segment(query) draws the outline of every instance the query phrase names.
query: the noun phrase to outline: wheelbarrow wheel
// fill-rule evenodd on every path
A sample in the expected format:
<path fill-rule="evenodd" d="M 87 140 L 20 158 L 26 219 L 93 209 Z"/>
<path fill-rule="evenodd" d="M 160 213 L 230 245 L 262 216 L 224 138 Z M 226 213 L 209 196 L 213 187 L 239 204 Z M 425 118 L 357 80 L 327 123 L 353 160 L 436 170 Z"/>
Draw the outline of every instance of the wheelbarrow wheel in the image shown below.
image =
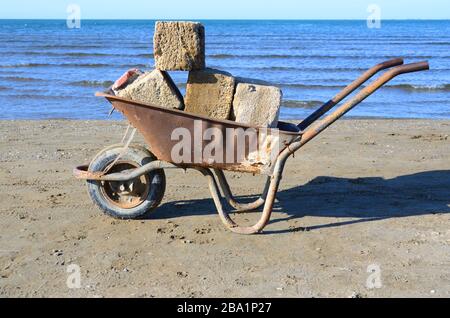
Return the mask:
<path fill-rule="evenodd" d="M 124 182 L 88 181 L 88 191 L 93 202 L 108 215 L 120 219 L 138 219 L 144 217 L 159 206 L 165 193 L 166 181 L 164 170 L 157 170 L 130 181 Z M 153 161 L 157 160 L 153 154 L 143 147 L 132 145 L 128 150 L 109 171 L 109 173 L 116 173 L 138 168 Z M 89 171 L 93 172 L 104 171 L 110 166 L 121 152 L 123 145 L 116 145 L 105 149 L 94 158 L 89 167 Z"/>

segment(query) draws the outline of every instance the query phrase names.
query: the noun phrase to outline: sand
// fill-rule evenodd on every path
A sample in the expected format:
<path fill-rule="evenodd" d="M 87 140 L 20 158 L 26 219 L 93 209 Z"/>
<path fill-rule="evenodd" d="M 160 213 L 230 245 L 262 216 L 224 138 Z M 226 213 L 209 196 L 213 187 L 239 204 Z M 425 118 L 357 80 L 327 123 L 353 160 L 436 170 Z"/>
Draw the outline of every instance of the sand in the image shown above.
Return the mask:
<path fill-rule="evenodd" d="M 167 192 L 162 206 L 148 219 L 136 221 L 118 221 L 105 216 L 91 203 L 84 183 L 71 177 L 74 165 L 87 162 L 102 148 L 120 141 L 126 124 L 118 122 L 84 121 L 0 121 L 0 297 L 55 297 L 355 297 L 408 296 L 429 297 L 450 297 L 450 121 L 402 120 L 349 120 L 340 122 L 307 146 L 288 162 L 272 221 L 263 235 L 241 236 L 230 233 L 222 226 L 208 192 L 206 181 L 196 172 L 169 171 Z M 263 184 L 263 177 L 231 174 L 230 181 L 235 191 L 245 196 L 258 193 Z M 80 267 L 81 289 L 67 288 L 68 268 L 72 263 Z M 255 221 L 259 214 L 249 213 L 236 218 L 242 223 Z M 367 272 L 374 269 L 376 277 Z"/>

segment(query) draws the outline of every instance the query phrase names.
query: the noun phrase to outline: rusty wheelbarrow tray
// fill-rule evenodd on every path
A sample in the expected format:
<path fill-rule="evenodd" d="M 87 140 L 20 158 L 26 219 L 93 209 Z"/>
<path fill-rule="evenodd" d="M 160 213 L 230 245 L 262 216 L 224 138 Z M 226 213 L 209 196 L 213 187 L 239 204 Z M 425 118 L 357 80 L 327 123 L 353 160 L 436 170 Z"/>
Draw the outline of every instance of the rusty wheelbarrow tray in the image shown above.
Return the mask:
<path fill-rule="evenodd" d="M 288 158 L 323 131 L 393 78 L 401 74 L 429 70 L 429 64 L 425 62 L 403 65 L 403 59 L 394 59 L 374 66 L 298 125 L 284 123 L 280 123 L 277 130 L 247 126 L 235 122 L 217 120 L 184 112 L 136 102 L 102 93 L 96 94 L 109 100 L 115 109 L 119 110 L 143 136 L 155 158 L 148 163 L 117 171 L 95 171 L 84 165 L 74 169 L 75 177 L 105 187 L 107 183 L 119 184 L 140 178 L 153 172 L 177 168 L 197 170 L 208 179 L 210 191 L 222 222 L 233 232 L 240 234 L 253 234 L 261 232 L 269 222 L 285 164 Z M 226 137 L 229 132 L 252 130 L 254 134 L 244 135 L 250 139 L 257 139 L 259 147 L 257 152 L 249 146 L 253 140 L 247 140 L 245 150 L 236 156 L 236 134 L 229 140 L 225 139 L 222 145 L 223 153 L 206 156 L 202 153 L 212 139 L 198 142 L 193 138 L 191 151 L 182 162 L 174 161 L 172 152 L 178 141 L 172 133 L 177 129 L 195 135 L 196 131 L 202 132 L 212 130 Z M 263 192 L 259 198 L 253 202 L 244 204 L 240 203 L 234 198 L 223 171 L 233 171 L 257 174 L 264 174 L 268 176 Z M 263 207 L 261 218 L 255 225 L 248 227 L 240 226 L 234 222 L 222 203 L 221 190 L 229 206 L 238 212 L 249 211 Z M 392 68 L 377 79 L 332 113 L 320 120 L 320 118 L 377 73 L 388 68 Z"/>

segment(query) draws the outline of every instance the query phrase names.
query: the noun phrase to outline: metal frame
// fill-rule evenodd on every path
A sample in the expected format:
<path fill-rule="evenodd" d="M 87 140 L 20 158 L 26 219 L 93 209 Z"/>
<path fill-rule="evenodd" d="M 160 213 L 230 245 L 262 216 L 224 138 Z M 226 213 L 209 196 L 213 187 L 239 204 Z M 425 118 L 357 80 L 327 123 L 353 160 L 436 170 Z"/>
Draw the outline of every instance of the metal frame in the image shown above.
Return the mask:
<path fill-rule="evenodd" d="M 275 199 L 287 159 L 323 131 L 393 78 L 401 74 L 429 70 L 428 62 L 423 62 L 398 66 L 403 64 L 403 59 L 395 59 L 380 64 L 372 68 L 334 97 L 301 123 L 297 126 L 304 132 L 279 154 L 274 164 L 273 172 L 268 178 L 261 196 L 253 202 L 244 204 L 237 202 L 233 195 L 224 173 L 221 169 L 196 166 L 180 166 L 164 161 L 154 161 L 130 172 L 107 174 L 100 172 L 89 172 L 87 166 L 78 167 L 74 171 L 74 175 L 79 179 L 105 181 L 126 181 L 131 180 L 155 170 L 163 169 L 188 168 L 197 170 L 208 179 L 209 187 L 212 197 L 220 217 L 225 226 L 233 232 L 240 234 L 251 234 L 260 233 L 269 222 L 272 212 Z M 223 205 L 221 191 L 230 207 L 239 212 L 255 210 L 263 207 L 262 215 L 257 223 L 249 227 L 240 226 L 233 221 L 229 211 L 225 210 Z M 394 66 L 395 66 L 369 85 L 362 89 L 359 93 L 346 103 L 320 121 L 318 120 L 340 102 L 377 73 Z"/>

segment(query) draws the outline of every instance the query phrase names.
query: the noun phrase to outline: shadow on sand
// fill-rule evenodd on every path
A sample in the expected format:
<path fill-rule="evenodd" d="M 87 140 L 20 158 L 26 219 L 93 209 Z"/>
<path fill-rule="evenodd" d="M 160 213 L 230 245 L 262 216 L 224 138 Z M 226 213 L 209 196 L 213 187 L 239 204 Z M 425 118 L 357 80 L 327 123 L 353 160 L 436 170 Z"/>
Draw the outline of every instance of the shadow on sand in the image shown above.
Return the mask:
<path fill-rule="evenodd" d="M 286 214 L 285 218 L 273 220 L 269 224 L 301 218 L 305 216 L 346 218 L 353 218 L 348 221 L 331 223 L 305 228 L 300 227 L 277 231 L 264 230 L 264 234 L 271 234 L 295 231 L 309 231 L 322 228 L 343 226 L 356 223 L 375 221 L 390 218 L 395 218 L 433 214 L 439 214 L 450 213 L 450 170 L 432 171 L 401 176 L 391 179 L 385 179 L 378 177 L 370 177 L 353 179 L 329 177 L 318 177 L 304 185 L 281 191 L 277 195 L 278 201 L 275 205 L 274 212 L 280 212 Z M 206 199 L 171 202 L 164 204 L 150 218 L 167 219 L 184 216 L 203 215 L 209 215 L 216 212 L 212 199 Z M 254 197 L 239 197 L 243 201 L 250 201 Z M 208 187 L 205 183 L 205 192 Z"/>

